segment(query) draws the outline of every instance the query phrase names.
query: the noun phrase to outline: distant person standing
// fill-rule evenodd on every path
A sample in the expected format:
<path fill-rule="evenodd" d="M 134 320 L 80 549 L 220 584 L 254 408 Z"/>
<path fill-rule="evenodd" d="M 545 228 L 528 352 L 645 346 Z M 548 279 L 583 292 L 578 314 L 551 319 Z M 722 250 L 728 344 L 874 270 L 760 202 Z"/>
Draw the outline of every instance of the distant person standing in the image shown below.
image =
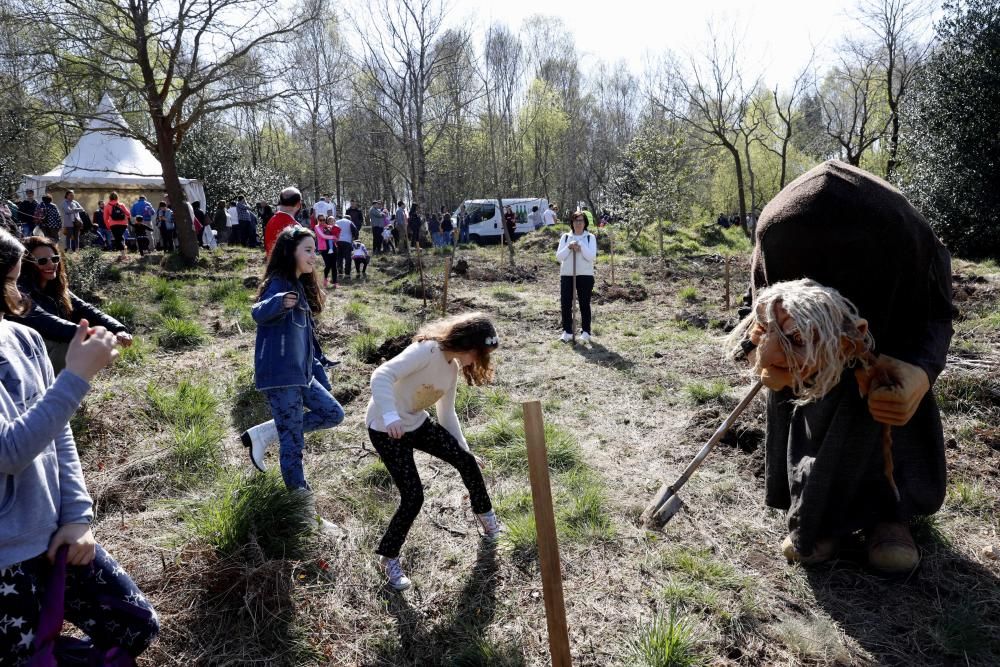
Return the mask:
<path fill-rule="evenodd" d="M 33 189 L 29 189 L 25 191 L 25 198 L 17 204 L 18 222 L 21 226 L 22 234 L 25 238 L 32 235 L 34 224 L 34 218 L 38 203 L 35 199 L 35 193 Z"/>
<path fill-rule="evenodd" d="M 452 219 L 450 215 L 447 211 L 442 211 L 441 227 L 442 245 L 454 246 L 454 227 Z"/>
<path fill-rule="evenodd" d="M 382 233 L 386 222 L 385 215 L 382 209 L 381 202 L 377 200 L 373 201 L 369 213 L 369 218 L 372 232 L 373 240 L 372 252 L 377 255 L 382 253 Z"/>
<path fill-rule="evenodd" d="M 229 206 L 226 211 L 227 219 L 227 243 L 230 245 L 235 245 L 240 243 L 240 236 L 239 215 L 235 200 L 229 201 Z"/>
<path fill-rule="evenodd" d="M 150 203 L 144 195 L 140 195 L 137 201 L 133 203 L 130 211 L 132 219 L 138 216 L 142 216 L 145 221 L 152 221 L 155 215 L 155 211 Z"/>
<path fill-rule="evenodd" d="M 423 222 L 419 214 L 419 204 L 413 203 L 410 209 L 407 222 L 407 229 L 411 245 L 415 247 L 420 247 L 420 234 Z"/>
<path fill-rule="evenodd" d="M 112 238 L 110 230 L 104 220 L 104 200 L 98 200 L 96 209 L 93 214 L 92 218 L 97 232 L 102 240 L 104 249 L 109 251 L 112 247 Z"/>
<path fill-rule="evenodd" d="M 313 210 L 317 219 L 321 216 L 325 218 L 334 217 L 336 212 L 335 206 L 330 201 L 330 195 L 325 195 L 313 205 Z"/>
<path fill-rule="evenodd" d="M 558 222 L 557 209 L 556 204 L 550 203 L 548 207 L 543 214 L 543 225 L 548 226 L 554 225 Z"/>
<path fill-rule="evenodd" d="M 62 228 L 62 216 L 59 210 L 52 202 L 52 197 L 47 194 L 42 196 L 42 202 L 36 207 L 34 220 L 36 224 L 41 230 L 44 236 L 58 243 L 59 239 L 59 235 Z"/>
<path fill-rule="evenodd" d="M 227 240 L 228 225 L 227 227 L 228 217 L 226 211 L 226 206 L 224 201 L 218 200 L 214 213 L 211 226 L 215 232 L 217 242 L 221 243 Z"/>
<path fill-rule="evenodd" d="M 360 230 L 363 225 L 363 212 L 352 201 L 350 206 L 346 209 L 346 217 L 351 220 L 357 229 Z"/>
<path fill-rule="evenodd" d="M 443 245 L 440 232 L 440 222 L 437 214 L 433 213 L 428 218 L 427 226 L 429 234 L 430 234 L 433 246 L 436 247 Z"/>
<path fill-rule="evenodd" d="M 174 248 L 174 236 L 175 228 L 173 211 L 167 206 L 166 202 L 160 201 L 158 207 L 156 217 L 156 222 L 160 232 L 162 247 L 164 252 L 172 252 Z"/>
<path fill-rule="evenodd" d="M 395 223 L 393 227 L 393 233 L 395 244 L 398 249 L 400 242 L 400 234 L 405 238 L 407 234 L 407 215 L 403 200 L 401 200 L 397 202 L 397 207 L 395 213 Z"/>
<path fill-rule="evenodd" d="M 466 211 L 465 205 L 463 203 L 460 207 L 456 222 L 457 222 L 459 233 L 459 243 L 470 243 L 469 228 L 469 217 Z"/>
<path fill-rule="evenodd" d="M 287 187 L 280 193 L 277 211 L 269 220 L 264 232 L 264 243 L 266 255 L 269 257 L 279 234 L 287 227 L 297 224 L 295 216 L 302 206 L 301 192 L 297 188 Z"/>
<path fill-rule="evenodd" d="M 65 238 L 65 251 L 76 251 L 79 247 L 79 242 L 80 232 L 82 228 L 82 222 L 80 214 L 83 210 L 82 206 L 75 199 L 75 194 L 73 190 L 67 190 L 64 196 L 64 200 L 61 206 L 62 232 Z"/>
<path fill-rule="evenodd" d="M 509 241 L 513 243 L 515 237 L 516 223 L 516 216 L 512 210 L 511 206 L 504 206 L 503 223 L 506 230 Z"/>
<path fill-rule="evenodd" d="M 117 192 L 111 192 L 109 196 L 109 200 L 104 208 L 104 220 L 111 232 L 113 239 L 113 249 L 120 250 L 120 259 L 125 259 L 127 254 L 127 249 L 124 239 L 125 233 L 128 228 L 130 217 L 129 211 L 119 200 Z"/>
<path fill-rule="evenodd" d="M 347 217 L 341 217 L 336 221 L 335 226 L 339 228 L 340 234 L 337 243 L 337 256 L 338 268 L 345 279 L 350 279 L 351 273 L 351 258 L 353 247 L 353 242 L 357 237 L 357 232 L 358 228 L 353 221 L 353 220 Z"/>
<path fill-rule="evenodd" d="M 537 230 L 541 228 L 544 223 L 542 215 L 539 211 L 539 207 L 537 205 L 532 207 L 531 211 L 527 217 L 527 221 L 531 226 L 533 230 Z"/>
<path fill-rule="evenodd" d="M 560 281 L 562 326 L 563 330 L 561 341 L 568 342 L 574 338 L 574 327 L 572 313 L 573 293 L 575 292 L 579 303 L 582 326 L 580 340 L 584 343 L 589 342 L 591 337 L 591 297 L 594 285 L 594 261 L 597 255 L 597 243 L 594 235 L 586 231 L 590 222 L 581 210 L 572 215 L 572 232 L 562 234 L 555 257 L 561 262 Z"/>

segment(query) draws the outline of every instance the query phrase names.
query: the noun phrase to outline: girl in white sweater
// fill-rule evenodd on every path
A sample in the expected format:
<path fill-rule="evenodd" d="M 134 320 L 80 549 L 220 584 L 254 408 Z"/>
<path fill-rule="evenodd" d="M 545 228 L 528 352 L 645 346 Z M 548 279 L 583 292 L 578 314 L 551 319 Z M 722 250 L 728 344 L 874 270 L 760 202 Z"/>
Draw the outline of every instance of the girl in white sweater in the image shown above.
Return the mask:
<path fill-rule="evenodd" d="M 414 462 L 413 451 L 419 449 L 448 463 L 458 470 L 469 493 L 471 504 L 488 540 L 494 541 L 501 533 L 480 469 L 481 461 L 471 453 L 458 421 L 455 404 L 458 377 L 460 372 L 470 385 L 484 385 L 493 379 L 491 354 L 500 344 L 495 327 L 484 314 L 472 313 L 434 322 L 420 330 L 406 349 L 374 371 L 371 378 L 372 397 L 368 406 L 366 421 L 370 438 L 400 492 L 400 504 L 376 550 L 380 557 L 380 565 L 394 589 L 405 590 L 411 583 L 404 573 L 399 560 L 399 552 L 423 502 L 422 484 Z M 433 422 L 425 410 L 435 405 L 439 423 Z"/>
<path fill-rule="evenodd" d="M 584 343 L 590 342 L 591 332 L 591 308 L 590 303 L 595 281 L 594 274 L 594 263 L 597 253 L 597 243 L 594 235 L 586 231 L 589 221 L 583 212 L 578 211 L 573 214 L 572 221 L 573 233 L 562 234 L 556 254 L 557 259 L 561 262 L 561 309 L 563 333 L 560 340 L 567 343 L 573 338 L 572 303 L 574 276 L 575 274 L 575 289 L 579 303 L 582 323 L 580 340 Z"/>

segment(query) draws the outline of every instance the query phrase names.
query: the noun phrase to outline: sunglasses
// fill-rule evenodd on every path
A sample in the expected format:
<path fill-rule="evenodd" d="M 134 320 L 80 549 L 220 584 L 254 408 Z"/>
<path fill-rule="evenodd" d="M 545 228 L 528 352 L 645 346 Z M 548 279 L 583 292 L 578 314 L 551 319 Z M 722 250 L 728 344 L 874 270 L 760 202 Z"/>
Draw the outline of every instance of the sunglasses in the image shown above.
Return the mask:
<path fill-rule="evenodd" d="M 58 265 L 60 261 L 60 255 L 54 255 L 51 257 L 42 257 L 38 258 L 34 257 L 25 258 L 29 261 L 39 266 L 46 266 L 51 261 L 53 265 Z"/>

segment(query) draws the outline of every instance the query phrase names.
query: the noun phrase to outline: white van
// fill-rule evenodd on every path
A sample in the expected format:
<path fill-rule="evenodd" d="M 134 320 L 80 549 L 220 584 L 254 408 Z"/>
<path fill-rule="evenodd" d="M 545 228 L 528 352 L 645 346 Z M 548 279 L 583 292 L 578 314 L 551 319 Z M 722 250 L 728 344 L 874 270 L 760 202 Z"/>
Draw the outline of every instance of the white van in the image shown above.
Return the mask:
<path fill-rule="evenodd" d="M 469 237 L 472 242 L 481 243 L 499 243 L 503 235 L 502 218 L 503 210 L 499 208 L 496 198 L 484 199 L 466 200 L 463 204 L 469 217 Z M 541 216 L 548 207 L 548 200 L 543 198 L 506 198 L 502 200 L 504 206 L 510 206 L 517 217 L 517 222 L 514 235 L 515 239 L 534 230 L 527 217 L 534 206 L 538 206 L 538 212 Z M 453 213 L 453 219 L 458 220 L 460 208 Z"/>

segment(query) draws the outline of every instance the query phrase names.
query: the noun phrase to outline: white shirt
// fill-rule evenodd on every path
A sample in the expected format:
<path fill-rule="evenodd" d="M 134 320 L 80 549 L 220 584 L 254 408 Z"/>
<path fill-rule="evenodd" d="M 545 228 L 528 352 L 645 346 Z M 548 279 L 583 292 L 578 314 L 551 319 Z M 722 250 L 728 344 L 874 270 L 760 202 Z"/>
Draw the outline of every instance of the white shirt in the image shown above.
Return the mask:
<path fill-rule="evenodd" d="M 336 221 L 335 225 L 341 230 L 341 234 L 339 238 L 339 242 L 353 242 L 352 224 L 353 225 L 351 220 L 347 218 L 341 218 Z"/>
<path fill-rule="evenodd" d="M 385 432 L 386 425 L 400 420 L 406 432 L 412 432 L 421 426 L 429 416 L 425 409 L 434 404 L 439 422 L 458 442 L 463 449 L 469 450 L 458 420 L 455 404 L 459 367 L 457 360 L 447 361 L 437 341 L 422 341 L 411 344 L 401 353 L 375 370 L 371 377 L 372 397 L 369 402 L 365 422 L 373 430 Z"/>
<path fill-rule="evenodd" d="M 546 209 L 543 213 L 543 221 L 544 225 L 552 225 L 556 224 L 557 218 L 555 211 L 551 209 Z"/>
<path fill-rule="evenodd" d="M 227 227 L 230 227 L 238 225 L 238 215 L 237 208 L 234 206 L 229 208 L 226 212 L 227 218 Z"/>
<path fill-rule="evenodd" d="M 597 244 L 595 235 L 585 231 L 582 235 L 578 236 L 568 233 L 562 234 L 556 254 L 557 259 L 561 262 L 561 268 L 560 275 L 565 276 L 574 276 L 574 264 L 573 255 L 576 254 L 575 269 L 575 275 L 594 275 L 594 260 L 597 254 Z M 580 245 L 580 250 L 575 253 L 569 248 L 569 244 L 576 240 Z"/>
<path fill-rule="evenodd" d="M 317 217 L 321 215 L 329 217 L 334 211 L 334 207 L 332 203 L 326 201 L 320 200 L 313 205 L 314 212 Z"/>

